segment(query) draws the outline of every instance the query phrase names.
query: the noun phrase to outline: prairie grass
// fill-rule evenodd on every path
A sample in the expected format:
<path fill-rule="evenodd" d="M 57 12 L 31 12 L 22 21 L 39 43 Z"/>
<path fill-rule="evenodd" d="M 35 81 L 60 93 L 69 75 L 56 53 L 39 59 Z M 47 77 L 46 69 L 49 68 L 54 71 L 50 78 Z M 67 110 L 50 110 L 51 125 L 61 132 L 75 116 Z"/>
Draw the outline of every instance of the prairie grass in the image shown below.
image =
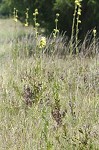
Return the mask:
<path fill-rule="evenodd" d="M 81 52 L 78 56 L 76 55 L 69 55 L 70 44 L 68 40 L 65 36 L 65 34 L 59 35 L 53 40 L 52 36 L 46 38 L 47 44 L 45 48 L 39 49 L 37 44 L 42 36 L 38 35 L 38 41 L 35 41 L 35 33 L 32 31 L 32 27 L 24 28 L 19 22 L 15 30 L 15 24 L 10 20 L 0 20 L 0 36 L 0 150 L 70 150 L 74 149 L 83 150 L 99 150 L 99 57 L 98 52 L 99 46 L 98 39 L 95 40 L 95 47 L 93 44 L 93 40 L 91 43 L 89 38 L 84 41 L 78 48 L 79 48 Z M 39 51 L 38 55 L 35 58 L 35 48 Z M 24 51 L 28 49 L 30 54 L 27 56 Z"/>

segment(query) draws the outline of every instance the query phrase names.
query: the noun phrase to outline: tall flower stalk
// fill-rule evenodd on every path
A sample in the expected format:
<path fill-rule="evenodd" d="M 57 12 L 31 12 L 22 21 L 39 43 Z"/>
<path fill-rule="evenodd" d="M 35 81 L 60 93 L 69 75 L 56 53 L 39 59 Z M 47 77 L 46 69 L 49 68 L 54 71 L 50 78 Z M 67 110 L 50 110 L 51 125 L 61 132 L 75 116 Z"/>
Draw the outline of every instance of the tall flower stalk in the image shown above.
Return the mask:
<path fill-rule="evenodd" d="M 75 5 L 75 9 L 74 12 L 73 17 L 72 30 L 71 34 L 70 47 L 70 54 L 72 54 L 73 50 L 73 42 L 74 34 L 75 30 L 74 32 L 75 28 L 75 24 L 76 16 L 77 9 L 77 5 Z"/>
<path fill-rule="evenodd" d="M 57 35 L 58 32 L 59 34 L 58 24 L 58 20 L 59 14 L 57 12 L 55 20 L 55 29 L 53 31 L 53 35 L 55 39 Z"/>
<path fill-rule="evenodd" d="M 37 40 L 38 32 L 38 28 L 40 25 L 37 21 L 37 17 L 39 13 L 38 14 L 38 9 L 35 9 L 35 12 L 33 14 L 34 25 L 35 33 L 36 35 L 35 36 Z"/>
<path fill-rule="evenodd" d="M 35 12 L 33 14 L 34 25 L 35 35 L 36 47 L 35 51 L 37 56 L 38 51 L 37 53 L 37 47 L 38 43 L 37 45 L 38 35 L 38 28 L 40 25 L 37 21 L 37 17 L 39 13 L 38 14 L 38 9 L 35 9 Z"/>
<path fill-rule="evenodd" d="M 16 24 L 18 20 L 18 11 L 15 7 L 13 13 L 13 19 L 15 23 L 14 29 L 15 27 L 15 33 L 14 37 L 15 41 L 15 46 L 12 52 L 13 62 L 15 61 L 16 64 L 17 55 L 18 57 L 18 53 L 17 42 L 16 44 L 17 40 L 16 42 L 17 38 L 17 31 Z"/>
<path fill-rule="evenodd" d="M 96 28 L 94 28 L 93 31 L 93 47 L 95 54 L 96 52 L 96 31 L 97 33 Z"/>
<path fill-rule="evenodd" d="M 77 16 L 76 20 L 77 18 L 76 29 L 76 42 L 75 40 L 76 44 L 76 54 L 80 53 L 79 52 L 78 47 L 78 39 L 79 29 L 79 25 L 81 22 L 80 18 L 81 14 L 81 4 L 82 0 L 76 0 L 75 3 L 76 6 L 77 4 Z"/>
<path fill-rule="evenodd" d="M 26 16 L 25 21 L 25 27 L 28 27 L 29 23 L 28 22 L 29 17 L 28 13 L 29 9 L 27 7 L 25 15 Z"/>
<path fill-rule="evenodd" d="M 29 26 L 29 21 L 28 23 L 29 15 L 28 13 L 29 9 L 27 7 L 25 14 L 25 22 L 24 26 L 27 27 Z M 26 56 L 30 55 L 29 54 L 28 45 L 28 36 L 26 32 Z"/>
<path fill-rule="evenodd" d="M 81 4 L 82 0 L 75 0 L 75 7 L 73 17 L 72 30 L 71 34 L 70 47 L 70 54 L 74 53 L 73 52 L 73 44 L 74 40 L 72 39 L 75 39 L 76 53 L 77 54 L 79 52 L 78 47 L 78 39 L 79 29 L 79 25 L 81 22 L 80 18 L 81 14 Z"/>
<path fill-rule="evenodd" d="M 14 18 L 13 19 L 16 23 L 18 20 L 18 11 L 15 7 L 14 9 L 13 16 Z"/>

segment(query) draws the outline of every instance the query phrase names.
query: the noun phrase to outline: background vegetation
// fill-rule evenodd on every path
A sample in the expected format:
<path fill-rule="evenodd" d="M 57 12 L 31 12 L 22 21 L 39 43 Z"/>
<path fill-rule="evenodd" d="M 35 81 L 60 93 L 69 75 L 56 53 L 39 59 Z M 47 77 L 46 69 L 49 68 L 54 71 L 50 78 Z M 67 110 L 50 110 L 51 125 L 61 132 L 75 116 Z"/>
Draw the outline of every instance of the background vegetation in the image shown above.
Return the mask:
<path fill-rule="evenodd" d="M 74 0 L 52 0 L 48 1 L 44 0 L 39 1 L 37 0 L 23 0 L 19 1 L 13 0 L 0 0 L 0 15 L 6 16 L 13 15 L 13 8 L 16 7 L 19 11 L 19 19 L 22 21 L 24 21 L 26 7 L 27 8 L 28 6 L 29 10 L 30 21 L 32 24 L 33 18 L 32 13 L 33 13 L 35 8 L 38 8 L 39 12 L 39 20 L 42 27 L 46 29 L 47 32 L 52 30 L 54 26 L 54 22 L 55 14 L 56 12 L 60 13 L 59 22 L 59 27 L 60 31 L 66 31 L 68 36 L 70 36 L 73 17 L 74 7 Z M 82 15 L 81 19 L 82 23 L 80 27 L 80 36 L 83 37 L 84 37 L 87 31 L 92 29 L 95 27 L 96 27 L 98 32 L 99 30 L 99 1 L 97 0 L 83 0 L 82 3 Z"/>

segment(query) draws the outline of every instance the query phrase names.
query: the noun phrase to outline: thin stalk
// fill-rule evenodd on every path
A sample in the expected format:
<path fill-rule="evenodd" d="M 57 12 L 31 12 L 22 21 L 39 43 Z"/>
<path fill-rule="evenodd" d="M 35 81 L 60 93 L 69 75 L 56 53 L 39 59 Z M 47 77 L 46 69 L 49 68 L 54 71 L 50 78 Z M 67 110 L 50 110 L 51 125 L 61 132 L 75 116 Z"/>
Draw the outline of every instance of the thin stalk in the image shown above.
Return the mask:
<path fill-rule="evenodd" d="M 75 17 L 73 17 L 72 30 L 70 43 L 70 54 L 72 54 L 73 50 L 73 43 L 74 31 L 75 25 L 76 15 L 77 9 L 77 5 L 75 5 L 75 8 L 73 16 Z"/>
<path fill-rule="evenodd" d="M 79 53 L 78 48 L 78 39 L 79 27 L 78 29 L 79 25 L 79 21 L 78 23 L 79 19 L 79 15 L 78 14 L 77 18 L 76 31 L 76 54 L 78 54 Z"/>

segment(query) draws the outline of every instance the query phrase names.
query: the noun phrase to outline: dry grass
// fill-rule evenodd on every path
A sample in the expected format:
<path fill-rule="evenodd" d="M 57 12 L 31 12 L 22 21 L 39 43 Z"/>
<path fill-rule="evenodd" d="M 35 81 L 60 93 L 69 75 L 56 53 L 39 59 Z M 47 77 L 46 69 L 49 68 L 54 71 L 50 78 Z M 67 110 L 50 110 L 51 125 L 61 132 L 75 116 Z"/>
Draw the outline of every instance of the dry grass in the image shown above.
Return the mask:
<path fill-rule="evenodd" d="M 95 150 L 99 150 L 99 143 L 98 145 L 99 137 L 99 77 L 99 62 L 98 56 L 92 58 L 81 56 L 74 56 L 66 55 L 66 58 L 64 59 L 56 55 L 49 56 L 45 54 L 41 57 L 34 58 L 34 56 L 28 57 L 18 57 L 14 60 L 11 54 L 13 47 L 13 40 L 8 41 L 8 45 L 4 40 L 1 55 L 0 66 L 1 66 L 0 73 L 0 150 L 64 150 L 81 149 Z M 14 47 L 15 49 L 17 45 L 18 50 L 22 50 L 19 46 L 20 40 Z M 8 54 L 6 51 L 9 46 Z M 21 46 L 24 40 L 24 38 L 21 42 Z M 4 55 L 2 57 L 2 53 L 5 51 Z M 2 33 L 4 32 L 2 27 Z M 1 25 L 1 19 L 0 22 Z M 10 25 L 7 26 L 10 27 Z"/>

